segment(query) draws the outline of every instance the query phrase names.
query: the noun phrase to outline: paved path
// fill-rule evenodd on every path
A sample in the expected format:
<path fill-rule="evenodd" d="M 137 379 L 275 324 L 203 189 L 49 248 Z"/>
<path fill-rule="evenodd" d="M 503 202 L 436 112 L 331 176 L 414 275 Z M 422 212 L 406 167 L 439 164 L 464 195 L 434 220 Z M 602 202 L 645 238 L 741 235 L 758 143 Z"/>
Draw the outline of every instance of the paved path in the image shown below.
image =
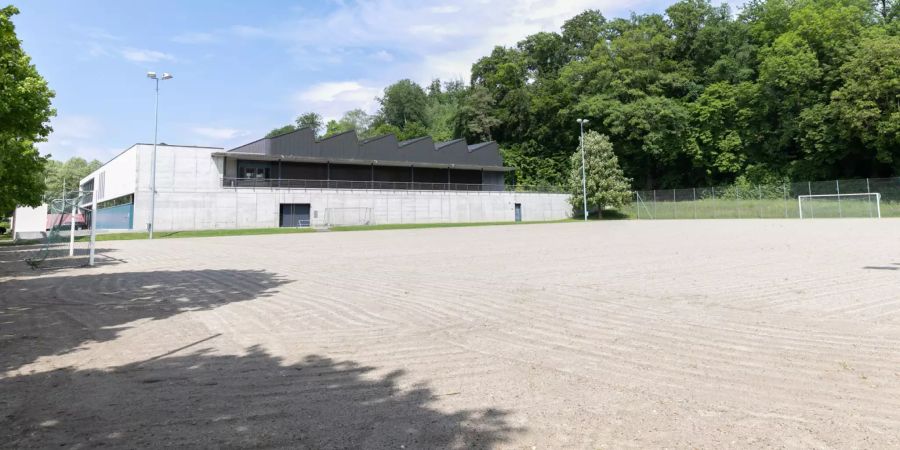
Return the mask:
<path fill-rule="evenodd" d="M 0 258 L 0 369 L 0 445 L 15 447 L 137 445 L 416 448 L 457 447 L 543 448 L 664 447 L 900 447 L 900 222 L 895 220 L 741 221 L 722 220 L 587 223 L 106 242 L 101 267 L 30 272 L 17 270 L 13 258 Z"/>

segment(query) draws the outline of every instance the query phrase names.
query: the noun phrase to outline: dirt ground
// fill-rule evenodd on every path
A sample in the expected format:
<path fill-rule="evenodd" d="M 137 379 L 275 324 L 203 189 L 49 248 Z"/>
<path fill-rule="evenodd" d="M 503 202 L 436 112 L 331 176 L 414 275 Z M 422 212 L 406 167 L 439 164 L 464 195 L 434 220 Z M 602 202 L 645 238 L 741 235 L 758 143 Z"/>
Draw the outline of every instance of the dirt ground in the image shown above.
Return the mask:
<path fill-rule="evenodd" d="M 840 447 L 888 448 L 900 446 L 900 220 L 631 221 L 137 241 L 101 242 L 100 267 L 28 271 L 10 248 L 0 248 L 0 413 L 0 446 L 13 447 L 179 446 L 183 447 L 404 448 Z"/>

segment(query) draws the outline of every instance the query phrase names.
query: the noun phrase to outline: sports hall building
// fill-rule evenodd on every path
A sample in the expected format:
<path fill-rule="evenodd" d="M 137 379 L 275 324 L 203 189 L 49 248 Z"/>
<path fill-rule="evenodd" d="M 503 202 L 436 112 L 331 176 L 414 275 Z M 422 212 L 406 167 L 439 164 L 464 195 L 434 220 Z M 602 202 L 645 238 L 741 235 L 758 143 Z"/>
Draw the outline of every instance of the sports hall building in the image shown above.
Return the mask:
<path fill-rule="evenodd" d="M 155 217 L 155 230 L 176 230 L 414 223 L 557 220 L 572 216 L 567 194 L 556 192 L 524 192 L 504 185 L 505 167 L 496 142 L 468 144 L 462 139 L 435 143 L 429 136 L 400 142 L 391 134 L 360 141 L 353 130 L 318 140 L 311 129 L 303 128 L 280 136 L 265 138 L 228 150 L 212 147 L 157 145 Z M 145 229 L 150 221 L 153 144 L 135 144 L 80 181 L 82 188 L 97 195 L 97 229 Z"/>

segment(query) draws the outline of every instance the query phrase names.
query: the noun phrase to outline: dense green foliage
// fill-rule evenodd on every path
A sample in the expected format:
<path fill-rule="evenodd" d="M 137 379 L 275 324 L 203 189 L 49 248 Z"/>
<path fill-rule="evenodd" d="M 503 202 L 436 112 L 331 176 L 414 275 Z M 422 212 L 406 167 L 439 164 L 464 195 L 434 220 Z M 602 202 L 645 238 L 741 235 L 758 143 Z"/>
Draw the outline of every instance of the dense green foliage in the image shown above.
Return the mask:
<path fill-rule="evenodd" d="M 82 158 L 78 157 L 73 157 L 65 162 L 56 161 L 51 159 L 47 161 L 44 174 L 45 186 L 44 196 L 46 201 L 58 198 L 63 198 L 63 190 L 70 191 L 78 190 L 80 180 L 101 167 L 102 163 L 96 159 L 89 162 Z"/>
<path fill-rule="evenodd" d="M 287 133 L 302 128 L 311 128 L 316 136 L 319 137 L 325 127 L 322 116 L 314 112 L 308 112 L 298 116 L 295 121 L 295 124 L 288 124 L 274 129 L 267 134 L 266 137 L 272 137 Z"/>
<path fill-rule="evenodd" d="M 584 192 L 586 191 L 588 211 L 596 209 L 601 217 L 604 208 L 620 209 L 631 201 L 630 180 L 625 177 L 613 150 L 613 146 L 608 137 L 593 131 L 585 132 L 583 148 L 584 156 L 579 148 L 570 157 L 570 168 L 568 182 L 571 203 L 576 211 L 583 211 Z M 582 176 L 582 155 L 584 159 L 584 184 Z"/>
<path fill-rule="evenodd" d="M 588 10 L 566 21 L 559 32 L 541 32 L 527 37 L 513 47 L 497 47 L 473 64 L 469 87 L 458 81 L 442 84 L 436 80 L 426 89 L 407 79 L 386 87 L 380 109 L 362 135 L 396 133 L 402 140 L 430 133 L 437 140 L 464 137 L 471 141 L 498 140 L 507 164 L 517 169 L 508 181 L 524 184 L 565 184 L 570 166 L 569 156 L 578 143 L 577 117 L 590 118 L 590 128 L 610 137 L 620 164 L 636 189 L 781 180 L 900 176 L 900 2 L 893 0 L 751 0 L 736 13 L 726 5 L 716 6 L 705 0 L 680 0 L 662 14 L 646 14 L 608 20 L 598 11 Z M 350 129 L 335 121 L 329 132 Z"/>
<path fill-rule="evenodd" d="M 684 0 L 670 6 L 664 15 L 652 14 L 608 21 L 597 11 L 588 11 L 566 22 L 560 34 L 538 32 L 511 48 L 497 47 L 473 66 L 472 85 L 488 88 L 496 103 L 494 114 L 502 120 L 494 135 L 507 150 L 507 160 L 518 167 L 520 180 L 552 180 L 577 138 L 576 117 L 592 118 L 592 128 L 610 136 L 627 176 L 634 178 L 636 187 L 661 187 L 729 183 L 741 175 L 759 181 L 782 177 L 809 179 L 897 175 L 900 171 L 900 61 L 898 28 L 894 13 L 881 14 L 879 10 L 897 11 L 897 4 L 856 0 L 782 0 L 752 1 L 734 16 L 727 6 L 716 7 L 703 0 Z"/>
<path fill-rule="evenodd" d="M 43 173 L 47 158 L 40 155 L 34 144 L 45 140 L 51 130 L 48 121 L 56 113 L 50 103 L 54 95 L 22 49 L 11 19 L 19 11 L 11 6 L 0 9 L 0 216 L 20 205 L 37 206 L 44 191 Z"/>

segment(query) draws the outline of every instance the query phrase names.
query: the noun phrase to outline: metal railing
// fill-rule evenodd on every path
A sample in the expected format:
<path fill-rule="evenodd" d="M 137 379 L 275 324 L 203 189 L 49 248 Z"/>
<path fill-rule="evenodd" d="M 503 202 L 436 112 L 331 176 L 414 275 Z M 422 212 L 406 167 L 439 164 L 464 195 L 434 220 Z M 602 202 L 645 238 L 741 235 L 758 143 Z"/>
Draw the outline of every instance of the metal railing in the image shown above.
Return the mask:
<path fill-rule="evenodd" d="M 636 219 L 698 219 L 721 218 L 831 218 L 854 217 L 900 217 L 900 177 L 890 178 L 880 178 L 758 185 L 741 185 L 680 189 L 668 189 L 637 191 L 633 193 L 632 213 Z"/>
<path fill-rule="evenodd" d="M 289 179 L 255 178 L 238 178 L 224 177 L 221 185 L 226 188 L 317 189 L 347 189 L 370 190 L 411 190 L 434 191 L 461 191 L 484 192 L 527 192 L 560 193 L 567 192 L 562 187 L 550 185 L 502 185 L 494 184 L 410 182 L 372 181 L 324 180 Z"/>

